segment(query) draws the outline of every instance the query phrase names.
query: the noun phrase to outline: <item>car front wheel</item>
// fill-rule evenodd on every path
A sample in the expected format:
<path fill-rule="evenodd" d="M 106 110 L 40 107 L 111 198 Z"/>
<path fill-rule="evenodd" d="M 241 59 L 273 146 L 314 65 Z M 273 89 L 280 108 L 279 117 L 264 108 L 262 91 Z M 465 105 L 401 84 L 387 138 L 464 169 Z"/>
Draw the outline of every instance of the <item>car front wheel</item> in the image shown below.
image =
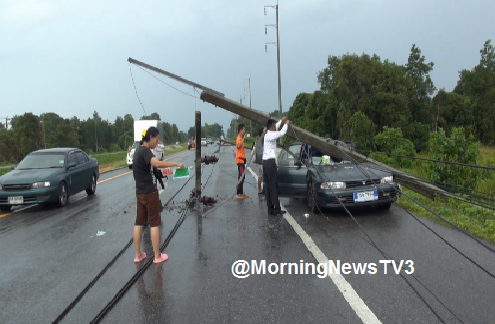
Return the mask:
<path fill-rule="evenodd" d="M 58 189 L 58 193 L 57 202 L 58 206 L 63 207 L 67 205 L 69 196 L 68 195 L 67 184 L 66 186 L 65 182 L 60 182 L 59 185 Z"/>
<path fill-rule="evenodd" d="M 308 187 L 308 205 L 313 213 L 319 210 L 318 205 L 316 200 L 316 196 L 314 188 L 314 186 L 311 182 Z"/>
<path fill-rule="evenodd" d="M 86 191 L 88 195 L 93 195 L 95 194 L 96 186 L 96 178 L 94 174 L 93 173 L 92 178 L 91 184 L 90 186 Z"/>
<path fill-rule="evenodd" d="M 1 205 L 0 207 L 0 211 L 10 211 L 12 207 L 11 205 Z"/>
<path fill-rule="evenodd" d="M 378 206 L 379 208 L 379 209 L 383 210 L 387 210 L 391 208 L 391 203 L 385 203 L 387 204 L 382 204 Z"/>

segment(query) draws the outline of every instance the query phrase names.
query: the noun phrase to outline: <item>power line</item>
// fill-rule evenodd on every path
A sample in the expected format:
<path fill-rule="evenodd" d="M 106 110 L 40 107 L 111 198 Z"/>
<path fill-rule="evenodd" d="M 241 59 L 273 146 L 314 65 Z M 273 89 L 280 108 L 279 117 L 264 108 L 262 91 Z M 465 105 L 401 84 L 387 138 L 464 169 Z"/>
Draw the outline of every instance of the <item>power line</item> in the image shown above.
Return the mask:
<path fill-rule="evenodd" d="M 133 84 L 138 100 L 142 107 L 143 108 L 144 116 L 146 116 L 145 108 L 144 107 L 139 97 L 135 83 L 133 78 L 131 66 L 131 63 L 129 63 L 129 66 L 131 77 Z"/>
<path fill-rule="evenodd" d="M 356 149 L 356 151 L 386 155 L 390 157 L 391 156 L 403 158 L 416 160 L 420 160 L 430 162 L 449 164 L 453 165 L 464 166 L 474 168 L 478 168 L 488 170 L 495 170 L 495 167 L 489 167 L 477 165 L 460 163 L 456 162 L 438 160 L 423 158 L 407 156 L 398 155 L 389 153 L 379 152 L 370 151 L 366 150 L 362 150 Z"/>

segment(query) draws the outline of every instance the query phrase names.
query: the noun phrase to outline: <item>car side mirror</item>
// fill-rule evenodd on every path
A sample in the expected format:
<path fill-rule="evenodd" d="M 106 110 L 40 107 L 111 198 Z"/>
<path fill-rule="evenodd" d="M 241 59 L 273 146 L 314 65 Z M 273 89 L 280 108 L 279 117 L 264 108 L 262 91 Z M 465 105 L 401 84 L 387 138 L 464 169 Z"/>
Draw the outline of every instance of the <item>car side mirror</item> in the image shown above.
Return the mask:
<path fill-rule="evenodd" d="M 68 169 L 72 169 L 70 168 L 76 167 L 77 163 L 76 165 L 76 162 L 70 162 L 68 165 Z"/>
<path fill-rule="evenodd" d="M 14 170 L 15 169 L 17 165 L 11 165 L 11 169 Z"/>
<path fill-rule="evenodd" d="M 300 167 L 302 166 L 302 162 L 300 158 L 296 158 L 294 161 L 294 165 Z"/>

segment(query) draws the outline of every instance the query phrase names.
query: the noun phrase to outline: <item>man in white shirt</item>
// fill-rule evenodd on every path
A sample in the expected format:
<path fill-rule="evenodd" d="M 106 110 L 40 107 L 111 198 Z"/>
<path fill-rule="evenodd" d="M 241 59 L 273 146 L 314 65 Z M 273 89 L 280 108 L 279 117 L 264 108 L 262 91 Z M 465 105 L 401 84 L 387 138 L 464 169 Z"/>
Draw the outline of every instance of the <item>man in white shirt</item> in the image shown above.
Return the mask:
<path fill-rule="evenodd" d="M 276 153 L 276 141 L 287 133 L 289 121 L 287 121 L 280 131 L 277 131 L 282 122 L 286 120 L 284 116 L 280 121 L 276 123 L 275 120 L 271 119 L 267 122 L 267 128 L 268 130 L 264 137 L 263 154 L 263 177 L 265 184 L 265 195 L 269 214 L 276 215 L 274 214 L 280 215 L 286 212 L 281 210 L 280 203 L 278 199 L 278 183 L 277 176 Z"/>

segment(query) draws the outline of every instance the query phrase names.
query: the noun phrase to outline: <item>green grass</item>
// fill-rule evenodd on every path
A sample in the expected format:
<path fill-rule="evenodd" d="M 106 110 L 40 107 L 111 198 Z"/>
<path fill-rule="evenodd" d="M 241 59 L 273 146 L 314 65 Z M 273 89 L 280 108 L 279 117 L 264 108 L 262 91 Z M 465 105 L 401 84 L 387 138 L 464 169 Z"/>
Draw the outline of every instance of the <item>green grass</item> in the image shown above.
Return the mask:
<path fill-rule="evenodd" d="M 403 186 L 403 192 L 410 197 L 457 226 L 473 235 L 485 240 L 495 245 L 495 211 L 489 210 L 456 200 L 449 199 L 448 203 L 438 199 L 433 200 L 412 191 Z M 447 227 L 452 227 L 432 214 L 428 211 L 406 197 L 398 197 L 397 203 L 417 215 L 431 220 Z"/>
<path fill-rule="evenodd" d="M 0 176 L 1 176 L 11 171 L 11 168 L 7 168 L 3 169 L 0 169 Z"/>
<path fill-rule="evenodd" d="M 125 163 L 127 153 L 125 152 L 127 151 L 122 151 L 124 152 L 112 153 L 95 154 L 91 155 L 89 155 L 97 160 L 100 166 L 104 166 L 104 165 L 120 161 L 124 161 Z"/>

